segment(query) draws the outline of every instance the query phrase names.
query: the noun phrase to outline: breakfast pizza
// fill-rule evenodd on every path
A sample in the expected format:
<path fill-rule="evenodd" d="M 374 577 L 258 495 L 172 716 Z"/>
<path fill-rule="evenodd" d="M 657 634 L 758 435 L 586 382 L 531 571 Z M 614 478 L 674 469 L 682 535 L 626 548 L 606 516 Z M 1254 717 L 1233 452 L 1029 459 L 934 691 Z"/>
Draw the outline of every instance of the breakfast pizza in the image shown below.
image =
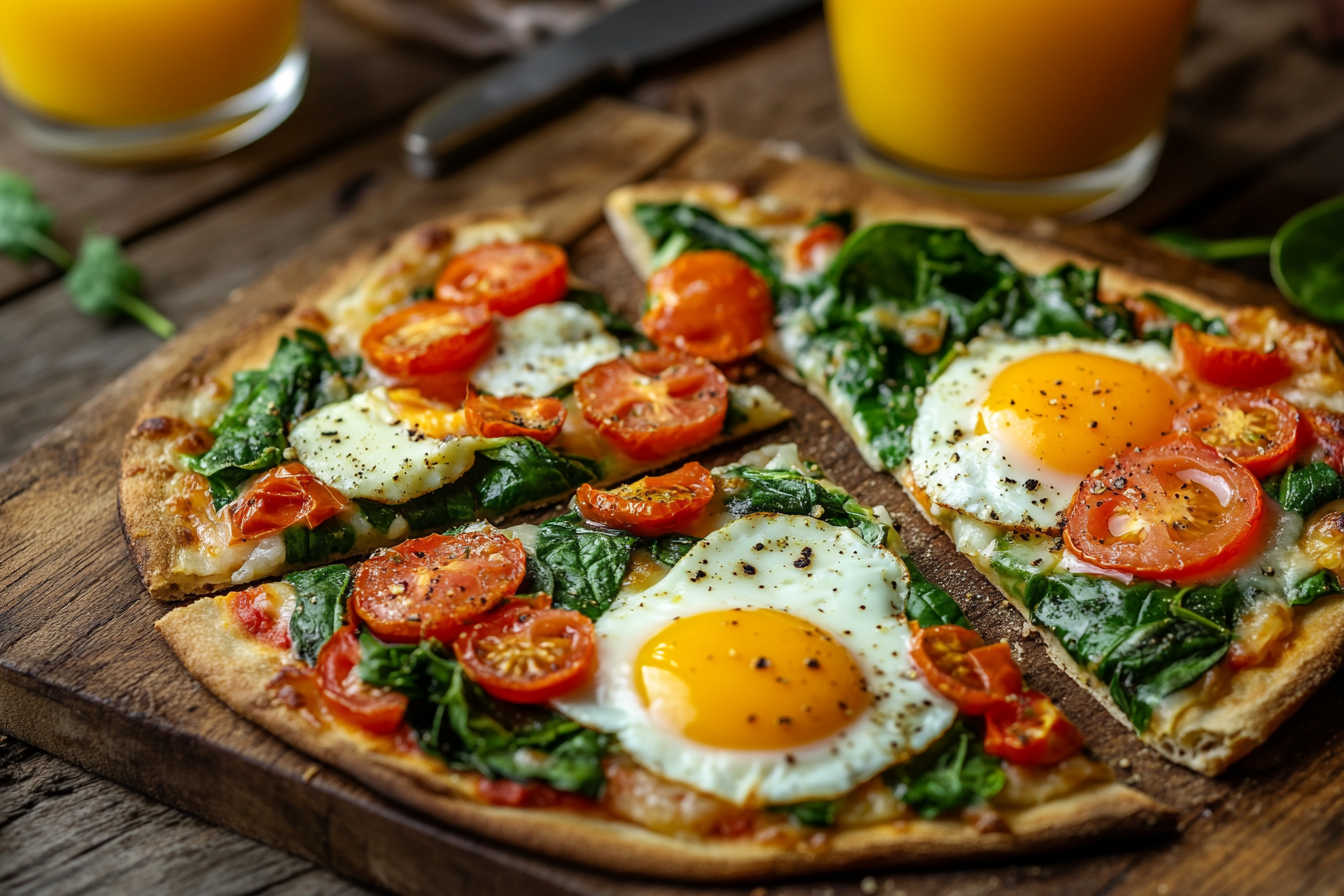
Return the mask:
<path fill-rule="evenodd" d="M 752 452 L 735 465 L 710 471 L 696 462 L 610 490 L 581 484 L 568 511 L 538 526 L 470 522 L 380 549 L 357 566 L 328 565 L 172 610 L 156 624 L 193 676 L 242 716 L 393 799 L 453 825 L 555 857 L 621 872 L 701 880 L 756 879 L 805 872 L 1029 853 L 1170 829 L 1171 812 L 1114 780 L 1110 767 L 1088 756 L 1080 733 L 1047 697 L 1027 687 L 1006 643 L 983 644 L 955 603 L 911 566 L 884 509 L 860 505 L 788 444 Z"/>
<path fill-rule="evenodd" d="M 1337 667 L 1344 649 L 1344 601 L 1337 576 L 1344 566 L 1344 363 L 1329 332 L 1264 308 L 1223 308 L 1200 294 L 1103 266 L 1051 245 L 999 233 L 945 210 L 932 210 L 891 194 L 874 195 L 852 210 L 831 209 L 815 196 L 751 196 L 726 184 L 668 182 L 624 188 L 608 198 L 608 218 L 649 291 L 641 327 L 655 343 L 725 363 L 757 351 L 828 406 L 872 468 L 891 471 L 919 507 L 1040 632 L 1056 662 L 1162 755 L 1206 774 L 1217 774 L 1265 740 Z"/>
<path fill-rule="evenodd" d="M 497 520 L 521 510 L 563 500 L 582 482 L 615 483 L 720 441 L 774 426 L 790 414 L 760 386 L 730 384 L 715 363 L 685 352 L 657 349 L 570 276 L 564 249 L 539 238 L 540 226 L 520 211 L 457 216 L 417 226 L 381 250 L 359 254 L 298 300 L 288 314 L 261 319 L 198 358 L 148 401 L 124 448 L 120 492 L 123 526 L 146 585 L 153 597 L 171 600 L 309 567 L 477 519 Z"/>

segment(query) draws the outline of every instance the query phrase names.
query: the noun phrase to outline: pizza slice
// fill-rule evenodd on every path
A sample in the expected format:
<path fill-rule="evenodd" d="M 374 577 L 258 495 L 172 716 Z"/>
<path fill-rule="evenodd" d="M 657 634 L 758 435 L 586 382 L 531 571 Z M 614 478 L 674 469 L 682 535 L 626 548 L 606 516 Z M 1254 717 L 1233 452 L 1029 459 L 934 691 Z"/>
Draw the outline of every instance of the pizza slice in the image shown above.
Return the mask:
<path fill-rule="evenodd" d="M 455 826 L 552 856 L 618 872 L 698 880 L 758 879 L 800 873 L 1016 855 L 1169 830 L 1174 816 L 1149 798 L 1114 781 L 1110 767 L 1086 755 L 1081 734 L 1046 696 L 1027 688 L 1006 643 L 984 645 L 949 597 L 902 560 L 904 549 L 884 510 L 860 505 L 789 445 L 767 447 L 712 473 L 697 463 L 609 491 L 581 485 L 570 511 L 541 525 L 499 529 L 482 522 L 381 550 L 355 568 L 333 565 L 172 610 L 156 624 L 191 674 L 242 716 L 396 800 Z"/>
<path fill-rule="evenodd" d="M 621 189 L 608 202 L 608 217 L 652 295 L 642 324 L 656 341 L 698 351 L 698 330 L 677 312 L 690 296 L 707 307 L 730 288 L 702 273 L 707 258 L 739 269 L 773 300 L 772 319 L 752 324 L 765 357 L 828 406 L 872 468 L 891 471 L 919 507 L 1042 634 L 1055 662 L 1168 759 L 1216 775 L 1265 740 L 1337 668 L 1344 650 L 1344 602 L 1338 577 L 1344 564 L 1344 363 L 1329 332 L 1262 308 L 1223 308 L 1197 293 L 1100 265 L 1055 247 L 988 230 L 947 211 L 877 192 L 857 208 L 839 213 L 809 200 L 746 195 L 724 184 L 653 184 Z M 731 316 L 735 296 L 719 303 Z"/>
<path fill-rule="evenodd" d="M 721 441 L 774 426 L 790 414 L 761 386 L 731 384 L 712 362 L 681 352 L 659 351 L 608 308 L 602 297 L 571 280 L 562 248 L 537 239 L 538 225 L 521 214 L 497 213 L 456 217 L 415 227 L 382 252 L 359 255 L 297 302 L 285 317 L 260 320 L 196 360 L 149 400 L 125 445 L 120 488 L 123 526 L 147 587 L 155 598 L 170 599 L 244 583 L 386 546 L 417 534 L 480 518 L 493 519 L 565 499 L 581 482 L 617 482 Z"/>

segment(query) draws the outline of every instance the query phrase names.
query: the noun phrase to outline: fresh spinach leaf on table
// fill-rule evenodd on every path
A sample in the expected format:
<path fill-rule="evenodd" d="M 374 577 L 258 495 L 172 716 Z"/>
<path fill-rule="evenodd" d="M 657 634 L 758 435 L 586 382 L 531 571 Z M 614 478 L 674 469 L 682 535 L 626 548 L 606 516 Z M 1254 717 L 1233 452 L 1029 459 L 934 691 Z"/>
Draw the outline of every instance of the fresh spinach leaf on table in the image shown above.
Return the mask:
<path fill-rule="evenodd" d="M 544 707 L 505 703 L 493 699 L 465 675 L 460 664 L 435 640 L 413 645 L 385 644 L 366 631 L 360 637 L 362 659 L 356 669 L 365 684 L 394 690 L 410 698 L 406 718 L 422 746 L 454 769 L 476 771 L 492 779 L 501 777 L 520 782 L 537 781 L 561 790 L 592 797 L 599 795 L 605 781 L 601 764 L 612 744 L 610 736 L 586 728 Z"/>

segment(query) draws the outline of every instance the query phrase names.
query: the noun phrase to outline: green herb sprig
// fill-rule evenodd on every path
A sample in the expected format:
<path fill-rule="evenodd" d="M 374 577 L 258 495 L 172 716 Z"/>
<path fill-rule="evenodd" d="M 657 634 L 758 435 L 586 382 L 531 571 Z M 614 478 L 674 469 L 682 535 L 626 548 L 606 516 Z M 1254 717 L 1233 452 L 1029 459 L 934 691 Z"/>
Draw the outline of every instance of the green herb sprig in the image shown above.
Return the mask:
<path fill-rule="evenodd" d="M 50 207 L 41 202 L 31 184 L 18 174 L 0 169 L 0 253 L 25 263 L 41 257 L 67 272 L 63 284 L 77 310 L 88 315 L 127 315 L 164 340 L 175 333 L 176 326 L 147 303 L 141 296 L 141 273 L 125 259 L 120 243 L 114 237 L 90 231 L 84 237 L 77 257 L 52 238 L 54 214 Z"/>

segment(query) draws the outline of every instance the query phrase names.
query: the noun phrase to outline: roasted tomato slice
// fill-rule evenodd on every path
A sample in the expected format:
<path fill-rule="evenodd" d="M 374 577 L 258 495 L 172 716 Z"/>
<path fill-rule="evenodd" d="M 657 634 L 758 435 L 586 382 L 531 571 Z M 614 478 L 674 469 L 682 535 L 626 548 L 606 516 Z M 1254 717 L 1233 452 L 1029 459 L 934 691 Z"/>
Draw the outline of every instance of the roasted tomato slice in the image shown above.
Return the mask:
<path fill-rule="evenodd" d="M 1037 691 L 1028 691 L 1011 697 L 1003 704 L 987 713 L 984 746 L 986 753 L 1023 765 L 1053 765 L 1079 752 L 1084 743 L 1081 733 L 1047 696 Z"/>
<path fill-rule="evenodd" d="M 1181 323 L 1174 328 L 1173 343 L 1185 369 L 1201 380 L 1222 387 L 1244 389 L 1255 389 L 1273 384 L 1289 376 L 1293 372 L 1289 362 L 1278 350 L 1265 351 L 1244 347 L 1231 338 L 1199 333 L 1187 324 Z"/>
<path fill-rule="evenodd" d="M 337 630 L 322 648 L 316 662 L 319 689 L 332 714 L 373 734 L 391 734 L 401 727 L 409 699 L 401 693 L 371 687 L 362 681 L 356 669 L 362 656 L 358 635 L 354 627 L 347 625 Z"/>
<path fill-rule="evenodd" d="M 335 515 L 348 503 L 344 496 L 320 481 L 300 463 L 293 462 L 269 470 L 226 508 L 233 543 L 265 537 L 300 523 L 313 528 Z"/>
<path fill-rule="evenodd" d="M 1299 444 L 1301 415 L 1296 408 L 1271 390 L 1227 392 L 1216 397 L 1195 400 L 1178 410 L 1174 423 L 1175 431 L 1190 433 L 1239 463 L 1261 478 L 1280 471 L 1293 461 Z"/>
<path fill-rule="evenodd" d="M 760 349 L 771 330 L 774 310 L 770 289 L 765 280 L 736 254 L 721 250 L 686 252 L 654 274 L 647 285 L 651 303 L 641 320 L 642 327 L 651 340 L 663 348 L 684 351 L 722 364 L 748 356 Z"/>
<path fill-rule="evenodd" d="M 281 649 L 288 649 L 291 645 L 288 620 L 283 614 L 284 600 L 274 587 L 267 585 L 262 585 L 234 593 L 229 599 L 230 610 L 237 623 L 256 639 Z"/>
<path fill-rule="evenodd" d="M 452 536 L 434 535 L 408 541 L 399 546 L 380 550 L 362 564 L 356 576 L 351 601 L 356 612 L 383 641 L 412 643 L 432 637 L 449 644 L 465 624 L 486 613 L 515 592 L 525 574 L 526 554 L 518 541 L 493 531 L 475 531 Z"/>
<path fill-rule="evenodd" d="M 971 715 L 982 715 L 1022 689 L 1022 676 L 1006 644 L 1000 643 L 986 646 L 978 634 L 959 625 L 941 625 L 916 629 L 911 644 L 911 656 L 919 670 L 933 688 L 955 703 L 961 712 Z"/>
<path fill-rule="evenodd" d="M 1344 475 L 1344 415 L 1320 409 L 1303 409 L 1301 413 L 1307 425 L 1307 431 L 1304 441 L 1310 447 L 1314 459 L 1322 459 L 1338 472 Z"/>
<path fill-rule="evenodd" d="M 450 304 L 433 301 L 420 301 L 380 317 L 367 330 L 361 340 L 361 349 L 366 358 L 382 372 L 394 378 L 407 379 L 436 376 L 464 370 L 476 362 L 489 347 L 493 335 L 492 318 L 486 303 Z"/>
<path fill-rule="evenodd" d="M 721 433 L 728 406 L 728 381 L 717 367 L 703 359 L 676 352 L 640 352 L 596 366 L 583 374 L 575 384 L 575 396 L 586 420 L 621 450 L 637 460 L 655 460 L 704 443 Z"/>
<path fill-rule="evenodd" d="M 1144 448 L 1129 449 L 1117 455 L 1082 482 L 1068 513 L 1064 536 L 1069 549 L 1089 563 L 1147 578 L 1180 579 L 1195 576 L 1236 561 L 1256 540 L 1264 508 L 1263 493 L 1253 473 L 1190 434 L 1174 434 Z"/>
<path fill-rule="evenodd" d="M 453 643 L 453 648 L 467 675 L 493 697 L 509 702 L 530 704 L 546 702 L 573 689 L 585 680 L 592 665 L 595 648 L 594 625 L 589 618 L 578 612 L 519 602 L 505 606 L 467 627 Z"/>
<path fill-rule="evenodd" d="M 498 243 L 481 246 L 457 256 L 449 262 L 437 283 L 436 298 L 445 303 L 472 305 L 486 302 L 492 312 L 506 316 L 515 315 L 533 306 L 560 300 L 568 289 L 567 257 L 562 247 L 542 241 L 527 241 L 519 243 Z"/>
<path fill-rule="evenodd" d="M 822 222 L 808 229 L 804 235 L 792 248 L 792 261 L 795 268 L 801 271 L 814 271 L 826 268 L 838 253 L 846 238 L 845 230 L 834 222 Z"/>
<path fill-rule="evenodd" d="M 558 435 L 566 419 L 566 410 L 562 401 L 552 397 L 536 398 L 521 395 L 501 397 L 481 395 L 468 388 L 464 409 L 467 424 L 473 433 L 488 438 L 501 437 L 526 436 L 543 443 L 549 443 Z"/>
<path fill-rule="evenodd" d="M 602 525 L 625 530 L 642 537 L 666 534 L 696 516 L 713 499 L 715 488 L 711 473 L 698 462 L 689 462 L 679 469 L 666 475 L 647 477 L 611 490 L 600 490 L 585 482 L 579 487 L 576 498 L 579 512 L 585 519 Z"/>

